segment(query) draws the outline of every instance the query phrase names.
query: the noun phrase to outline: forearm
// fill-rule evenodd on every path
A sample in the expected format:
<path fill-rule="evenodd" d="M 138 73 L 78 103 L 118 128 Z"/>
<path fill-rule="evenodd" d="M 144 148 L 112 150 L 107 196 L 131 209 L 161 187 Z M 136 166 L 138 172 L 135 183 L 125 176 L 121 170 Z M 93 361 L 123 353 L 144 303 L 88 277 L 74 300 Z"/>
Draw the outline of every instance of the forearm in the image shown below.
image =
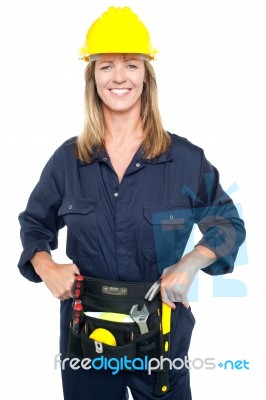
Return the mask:
<path fill-rule="evenodd" d="M 33 267 L 36 273 L 42 278 L 42 277 L 48 269 L 49 269 L 54 265 L 54 261 L 53 261 L 51 256 L 48 252 L 44 251 L 39 251 L 41 252 L 36 252 L 32 259 L 30 260 Z"/>
<path fill-rule="evenodd" d="M 195 250 L 195 254 L 196 258 L 198 254 L 198 263 L 199 269 L 205 268 L 213 263 L 217 260 L 217 255 L 211 250 L 204 246 L 199 245 L 195 247 L 193 251 Z"/>
<path fill-rule="evenodd" d="M 59 264 L 54 262 L 50 254 L 44 251 L 39 251 L 41 252 L 36 252 L 31 261 L 33 267 L 35 271 L 41 278 L 45 284 L 54 296 L 61 300 L 69 299 L 72 295 L 72 289 L 75 278 L 75 274 L 80 274 L 79 270 L 76 264 L 72 263 L 66 264 Z"/>
<path fill-rule="evenodd" d="M 185 271 L 191 270 L 192 273 L 196 273 L 201 269 L 205 268 L 214 263 L 217 259 L 217 257 L 215 253 L 207 248 L 201 245 L 195 247 L 192 251 L 183 256 L 183 258 L 176 264 L 177 270 L 178 271 L 187 270 Z"/>

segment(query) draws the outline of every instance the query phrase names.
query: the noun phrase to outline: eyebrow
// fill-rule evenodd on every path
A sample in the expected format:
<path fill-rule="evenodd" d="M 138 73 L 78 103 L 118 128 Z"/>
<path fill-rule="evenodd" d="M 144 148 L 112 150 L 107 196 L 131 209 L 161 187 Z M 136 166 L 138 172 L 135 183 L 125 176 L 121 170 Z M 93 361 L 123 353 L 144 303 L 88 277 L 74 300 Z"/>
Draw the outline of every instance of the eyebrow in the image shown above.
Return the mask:
<path fill-rule="evenodd" d="M 114 61 L 112 60 L 99 60 L 99 64 L 106 63 L 114 63 Z M 124 62 L 133 61 L 140 61 L 140 59 L 134 58 L 130 57 L 132 58 L 127 59 L 123 59 Z"/>

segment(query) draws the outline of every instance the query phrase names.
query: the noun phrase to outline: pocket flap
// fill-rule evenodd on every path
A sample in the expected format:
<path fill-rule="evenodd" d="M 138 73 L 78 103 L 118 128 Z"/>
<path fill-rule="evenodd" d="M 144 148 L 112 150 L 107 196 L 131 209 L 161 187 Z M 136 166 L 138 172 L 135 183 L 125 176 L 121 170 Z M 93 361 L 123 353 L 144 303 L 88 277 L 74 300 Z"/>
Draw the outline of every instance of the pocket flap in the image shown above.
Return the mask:
<path fill-rule="evenodd" d="M 58 215 L 73 214 L 87 214 L 93 211 L 98 203 L 94 200 L 90 199 L 74 198 L 76 199 L 65 199 L 62 204 L 58 211 Z"/>
<path fill-rule="evenodd" d="M 189 205 L 179 206 L 165 205 L 167 206 L 155 206 L 149 207 L 143 206 L 143 214 L 145 219 L 152 225 L 158 225 L 171 228 L 171 227 L 175 227 L 175 229 L 182 229 L 187 222 L 192 218 L 192 213 Z"/>

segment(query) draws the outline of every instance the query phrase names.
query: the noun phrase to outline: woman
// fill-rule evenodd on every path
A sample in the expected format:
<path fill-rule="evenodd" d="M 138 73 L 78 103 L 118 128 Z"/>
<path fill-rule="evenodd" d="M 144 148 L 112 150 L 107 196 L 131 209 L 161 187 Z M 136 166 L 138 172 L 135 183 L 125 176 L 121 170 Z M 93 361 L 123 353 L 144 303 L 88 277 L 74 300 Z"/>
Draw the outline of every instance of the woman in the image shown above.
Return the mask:
<path fill-rule="evenodd" d="M 210 274 L 215 275 L 232 272 L 238 249 L 245 237 L 244 226 L 231 200 L 221 189 L 217 170 L 207 161 L 202 150 L 185 139 L 169 133 L 163 128 L 158 108 L 156 81 L 154 71 L 150 62 L 156 52 L 152 47 L 147 29 L 131 10 L 112 7 L 92 24 L 88 32 L 85 45 L 81 52 L 84 60 L 89 62 L 85 74 L 85 122 L 82 134 L 77 138 L 70 139 L 57 149 L 43 170 L 40 180 L 30 196 L 26 210 L 20 214 L 21 237 L 24 248 L 19 264 L 20 272 L 28 279 L 36 282 L 43 281 L 54 296 L 61 300 L 61 329 L 60 350 L 63 360 L 67 353 L 67 340 L 72 311 L 73 284 L 77 275 L 106 279 L 114 282 L 155 282 L 160 278 L 161 299 L 172 308 L 170 359 L 178 357 L 184 359 L 187 353 L 194 322 L 187 296 L 190 287 L 196 273 L 201 269 Z M 146 371 L 121 371 L 114 376 L 109 370 L 75 370 L 64 364 L 62 376 L 65 399 L 128 399 L 126 387 L 130 387 L 134 399 L 155 399 L 156 373 L 148 375 Z M 188 368 L 170 371 L 170 388 L 163 389 L 163 399 L 191 400 Z M 68 228 L 67 255 L 74 262 L 69 264 L 56 264 L 49 253 L 57 247 L 57 233 L 65 224 Z M 203 234 L 202 239 L 193 250 L 181 258 L 194 223 L 198 225 Z"/>

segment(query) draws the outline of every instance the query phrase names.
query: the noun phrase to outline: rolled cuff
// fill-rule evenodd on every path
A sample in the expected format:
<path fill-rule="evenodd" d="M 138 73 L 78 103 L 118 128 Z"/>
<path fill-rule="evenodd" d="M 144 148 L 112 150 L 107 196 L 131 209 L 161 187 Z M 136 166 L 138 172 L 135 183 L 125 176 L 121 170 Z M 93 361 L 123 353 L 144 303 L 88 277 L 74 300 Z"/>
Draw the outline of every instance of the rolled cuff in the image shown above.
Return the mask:
<path fill-rule="evenodd" d="M 23 276 L 30 281 L 37 283 L 42 281 L 42 280 L 33 267 L 30 260 L 32 259 L 36 252 L 45 251 L 50 254 L 51 254 L 51 250 L 49 244 L 45 241 L 41 240 L 32 243 L 25 248 L 21 255 L 18 265 L 19 270 L 22 275 Z"/>
<path fill-rule="evenodd" d="M 202 271 L 210 275 L 221 275 L 233 272 L 234 268 L 234 263 L 237 255 L 237 251 L 234 253 L 229 253 L 226 255 L 222 256 L 217 253 L 215 246 L 213 247 L 208 244 L 203 238 L 199 241 L 195 247 L 199 246 L 203 246 L 207 248 L 215 253 L 217 257 L 217 259 L 214 263 L 207 267 L 203 268 L 202 267 Z"/>

